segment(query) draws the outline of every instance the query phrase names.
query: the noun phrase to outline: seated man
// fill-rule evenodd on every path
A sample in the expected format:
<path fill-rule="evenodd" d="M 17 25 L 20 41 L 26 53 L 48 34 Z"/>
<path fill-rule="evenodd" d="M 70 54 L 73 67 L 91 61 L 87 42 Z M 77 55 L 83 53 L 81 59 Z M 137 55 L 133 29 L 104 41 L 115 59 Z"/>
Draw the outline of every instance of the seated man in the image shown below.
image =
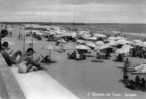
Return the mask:
<path fill-rule="evenodd" d="M 42 58 L 40 57 L 36 59 L 33 59 L 33 54 L 36 52 L 32 49 L 34 48 L 28 48 L 26 52 L 23 56 L 23 60 L 20 64 L 19 67 L 19 71 L 20 73 L 24 73 L 28 72 L 42 69 L 41 64 L 40 63 Z"/>
<path fill-rule="evenodd" d="M 19 58 L 18 60 L 18 56 L 20 56 L 22 55 L 21 51 L 17 51 L 13 53 L 12 54 L 13 50 L 10 50 L 9 45 L 9 43 L 7 42 L 3 42 L 2 47 L 1 53 L 8 65 L 9 66 L 13 65 L 11 64 L 16 64 L 20 62 L 20 57 Z"/>

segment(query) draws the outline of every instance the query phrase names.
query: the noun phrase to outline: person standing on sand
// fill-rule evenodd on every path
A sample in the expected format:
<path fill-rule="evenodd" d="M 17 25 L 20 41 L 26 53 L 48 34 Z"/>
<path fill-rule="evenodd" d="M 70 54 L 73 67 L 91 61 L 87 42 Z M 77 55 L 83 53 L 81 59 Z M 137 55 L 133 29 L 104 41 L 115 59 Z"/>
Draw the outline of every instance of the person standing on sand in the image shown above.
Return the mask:
<path fill-rule="evenodd" d="M 123 74 L 123 79 L 124 81 L 126 77 L 127 79 L 128 74 L 128 70 L 129 64 L 130 66 L 129 59 L 127 57 L 125 63 L 124 61 Z"/>

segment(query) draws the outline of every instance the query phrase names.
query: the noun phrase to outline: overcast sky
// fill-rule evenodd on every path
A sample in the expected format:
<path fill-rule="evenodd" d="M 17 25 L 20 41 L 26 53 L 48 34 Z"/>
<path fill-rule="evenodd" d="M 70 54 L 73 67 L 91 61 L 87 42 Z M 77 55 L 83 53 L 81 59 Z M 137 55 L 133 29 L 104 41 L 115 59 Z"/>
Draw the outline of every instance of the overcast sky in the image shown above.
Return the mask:
<path fill-rule="evenodd" d="M 146 23 L 146 10 L 145 12 L 146 6 L 146 0 L 0 0 L 0 21 L 34 21 L 34 22 L 38 21 L 47 22 L 79 22 L 98 23 Z"/>

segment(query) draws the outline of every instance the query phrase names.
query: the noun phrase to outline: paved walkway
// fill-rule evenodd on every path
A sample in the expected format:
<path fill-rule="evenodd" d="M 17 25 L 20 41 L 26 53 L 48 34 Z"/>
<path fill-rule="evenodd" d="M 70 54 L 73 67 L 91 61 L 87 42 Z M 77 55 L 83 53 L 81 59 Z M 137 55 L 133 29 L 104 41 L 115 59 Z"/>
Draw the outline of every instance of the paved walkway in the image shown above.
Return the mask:
<path fill-rule="evenodd" d="M 25 74 L 19 74 L 17 69 L 17 67 L 11 67 L 11 70 L 14 75 L 14 76 L 18 82 L 26 98 L 27 99 L 79 99 L 68 90 L 61 85 L 48 74 L 46 72 L 42 71 L 33 72 Z"/>

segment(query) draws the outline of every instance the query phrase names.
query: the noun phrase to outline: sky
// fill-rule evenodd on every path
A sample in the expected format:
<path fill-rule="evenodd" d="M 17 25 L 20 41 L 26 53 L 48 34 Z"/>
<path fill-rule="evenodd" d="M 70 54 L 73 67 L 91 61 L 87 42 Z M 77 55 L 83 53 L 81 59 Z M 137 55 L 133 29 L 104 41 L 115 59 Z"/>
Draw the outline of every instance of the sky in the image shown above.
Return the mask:
<path fill-rule="evenodd" d="M 145 12 L 146 6 L 146 0 L 0 0 L 0 21 L 17 21 L 38 22 L 76 22 L 83 23 L 81 22 L 88 23 L 146 23 L 146 10 Z"/>

